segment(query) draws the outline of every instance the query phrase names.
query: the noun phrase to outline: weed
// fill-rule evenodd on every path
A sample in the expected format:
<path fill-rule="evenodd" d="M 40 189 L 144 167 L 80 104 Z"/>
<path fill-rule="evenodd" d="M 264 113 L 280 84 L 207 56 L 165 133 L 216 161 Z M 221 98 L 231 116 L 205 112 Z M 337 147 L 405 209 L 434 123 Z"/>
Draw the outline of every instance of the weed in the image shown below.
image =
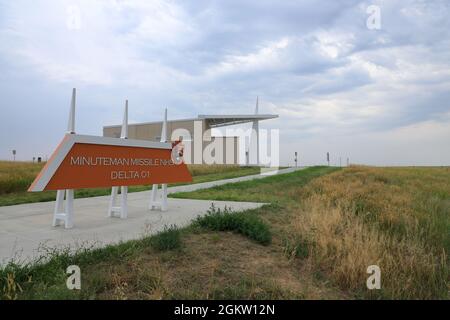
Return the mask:
<path fill-rule="evenodd" d="M 168 226 L 164 226 L 164 230 L 152 237 L 150 242 L 153 248 L 159 251 L 165 251 L 177 249 L 181 247 L 181 233 L 179 229 L 174 225 Z"/>
<path fill-rule="evenodd" d="M 200 226 L 211 230 L 222 231 L 233 231 L 239 233 L 248 237 L 263 245 L 268 245 L 271 241 L 271 233 L 267 224 L 266 224 L 257 216 L 253 214 L 245 212 L 241 212 L 233 213 L 230 209 L 226 207 L 222 210 L 212 205 L 205 216 L 199 216 L 194 223 Z"/>

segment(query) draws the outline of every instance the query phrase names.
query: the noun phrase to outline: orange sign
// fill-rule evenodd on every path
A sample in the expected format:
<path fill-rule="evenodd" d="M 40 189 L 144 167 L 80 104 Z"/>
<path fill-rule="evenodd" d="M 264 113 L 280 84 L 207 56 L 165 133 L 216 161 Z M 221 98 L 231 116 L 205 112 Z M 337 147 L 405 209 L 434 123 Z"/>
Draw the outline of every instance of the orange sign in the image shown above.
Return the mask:
<path fill-rule="evenodd" d="M 70 189 L 93 188 L 120 186 L 143 185 L 182 182 L 191 182 L 192 178 L 185 163 L 172 160 L 172 146 L 167 143 L 111 138 L 73 135 L 67 135 L 28 190 L 36 191 Z"/>

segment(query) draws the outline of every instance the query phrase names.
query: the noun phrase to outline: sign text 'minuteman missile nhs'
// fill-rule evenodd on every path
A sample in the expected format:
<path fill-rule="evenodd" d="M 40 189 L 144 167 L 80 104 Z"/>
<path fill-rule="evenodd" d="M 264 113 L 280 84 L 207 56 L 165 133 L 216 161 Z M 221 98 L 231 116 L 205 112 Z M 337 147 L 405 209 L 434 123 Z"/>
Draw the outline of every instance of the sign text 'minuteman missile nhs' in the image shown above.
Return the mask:
<path fill-rule="evenodd" d="M 121 166 L 125 165 L 128 166 L 130 165 L 143 166 L 174 165 L 172 159 L 163 159 L 141 158 L 123 158 L 101 157 L 93 157 L 77 156 L 75 157 L 71 156 L 70 163 L 72 165 L 84 165 L 95 166 L 99 165 L 108 166 Z"/>
<path fill-rule="evenodd" d="M 148 158 L 122 158 L 82 156 L 70 156 L 70 166 L 108 166 L 121 167 L 140 166 L 144 168 L 150 166 L 160 166 L 175 165 L 172 159 Z M 111 180 L 136 179 L 144 179 L 150 177 L 150 170 L 140 169 L 142 170 L 111 170 Z"/>
<path fill-rule="evenodd" d="M 71 134 L 65 137 L 29 189 L 31 191 L 89 188 L 156 184 L 193 181 L 185 163 L 176 164 L 172 159 L 172 145 L 168 143 L 153 142 L 138 140 L 86 136 Z"/>

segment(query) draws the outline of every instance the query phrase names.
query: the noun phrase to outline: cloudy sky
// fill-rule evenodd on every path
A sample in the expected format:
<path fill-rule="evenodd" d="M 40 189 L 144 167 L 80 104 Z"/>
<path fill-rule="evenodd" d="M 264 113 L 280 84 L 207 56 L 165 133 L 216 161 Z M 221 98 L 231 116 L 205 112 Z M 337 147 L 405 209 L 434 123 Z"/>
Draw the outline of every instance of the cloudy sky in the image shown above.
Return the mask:
<path fill-rule="evenodd" d="M 280 130 L 281 164 L 293 164 L 293 151 L 299 151 L 301 164 L 324 164 L 326 151 L 330 151 L 332 163 L 347 162 L 381 165 L 450 165 L 450 4 L 449 0 L 329 1 L 272 1 L 260 0 L 184 1 L 114 0 L 108 1 L 0 0 L 0 159 L 12 159 L 11 150 L 17 148 L 18 159 L 28 160 L 35 156 L 49 156 L 65 132 L 72 86 L 77 88 L 77 133 L 101 135 L 103 125 L 120 124 L 124 100 L 129 98 L 131 123 L 161 120 L 163 107 L 169 107 L 169 118 L 194 117 L 199 114 L 253 112 L 256 96 L 260 96 L 260 113 L 279 113 L 279 119 L 263 122 L 260 127 Z M 379 6 L 381 18 L 379 28 L 368 10 L 371 5 Z"/>

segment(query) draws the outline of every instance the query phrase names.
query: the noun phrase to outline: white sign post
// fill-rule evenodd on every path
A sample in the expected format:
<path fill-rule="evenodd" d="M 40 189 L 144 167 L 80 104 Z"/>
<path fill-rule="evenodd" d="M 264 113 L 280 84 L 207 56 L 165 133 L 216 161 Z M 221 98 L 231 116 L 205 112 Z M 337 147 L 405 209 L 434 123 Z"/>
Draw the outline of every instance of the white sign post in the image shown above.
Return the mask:
<path fill-rule="evenodd" d="M 57 190 L 56 202 L 55 207 L 52 226 L 58 226 L 61 222 L 64 223 L 65 228 L 69 229 L 73 227 L 73 212 L 74 192 L 73 188 L 68 190 Z M 65 134 L 75 134 L 75 116 L 76 94 L 76 88 L 73 88 L 72 95 L 69 117 L 67 133 Z"/>
<path fill-rule="evenodd" d="M 249 145 L 247 159 L 247 163 L 251 165 L 255 164 L 258 166 L 260 165 L 259 150 L 259 120 L 254 120 L 252 124 L 252 129 L 251 134 L 249 140 Z M 259 98 L 257 95 L 255 111 L 255 115 L 259 115 Z"/>
<path fill-rule="evenodd" d="M 167 211 L 167 183 L 184 182 L 191 182 L 192 178 L 184 161 L 176 164 L 173 160 L 174 149 L 171 143 L 149 141 L 132 139 L 128 139 L 128 101 L 126 101 L 121 136 L 120 138 L 101 137 L 75 134 L 75 110 L 76 90 L 73 89 L 72 99 L 67 132 L 57 148 L 28 189 L 29 192 L 56 190 L 57 194 L 52 226 L 56 226 L 63 223 L 66 229 L 72 228 L 74 224 L 74 189 L 113 187 L 108 210 L 108 217 L 118 216 L 123 219 L 127 218 L 127 201 L 128 185 L 153 185 L 150 208 L 159 208 L 163 211 Z M 167 141 L 167 111 L 166 109 L 161 140 Z M 157 198 L 158 186 L 162 182 L 162 196 Z M 117 207 L 115 203 L 119 195 L 119 185 L 120 187 L 120 203 Z"/>
<path fill-rule="evenodd" d="M 162 211 L 167 211 L 168 206 L 167 199 L 167 184 L 162 184 L 161 187 L 161 194 L 159 197 L 158 192 L 159 187 L 158 184 L 153 184 L 152 189 L 150 202 L 149 207 L 150 210 L 154 210 L 159 208 Z M 161 140 L 160 142 L 167 142 L 167 107 L 165 110 L 164 116 L 164 120 L 162 125 Z"/>
<path fill-rule="evenodd" d="M 119 187 L 113 185 L 110 199 L 108 211 L 108 217 L 117 217 L 118 212 L 120 219 L 126 219 L 128 214 L 127 200 L 128 186 L 121 186 L 120 189 L 121 190 L 120 197 L 121 198 L 119 206 L 116 206 L 116 199 L 117 201 Z M 121 135 L 120 139 L 128 139 L 128 100 L 126 100 L 122 126 Z"/>

